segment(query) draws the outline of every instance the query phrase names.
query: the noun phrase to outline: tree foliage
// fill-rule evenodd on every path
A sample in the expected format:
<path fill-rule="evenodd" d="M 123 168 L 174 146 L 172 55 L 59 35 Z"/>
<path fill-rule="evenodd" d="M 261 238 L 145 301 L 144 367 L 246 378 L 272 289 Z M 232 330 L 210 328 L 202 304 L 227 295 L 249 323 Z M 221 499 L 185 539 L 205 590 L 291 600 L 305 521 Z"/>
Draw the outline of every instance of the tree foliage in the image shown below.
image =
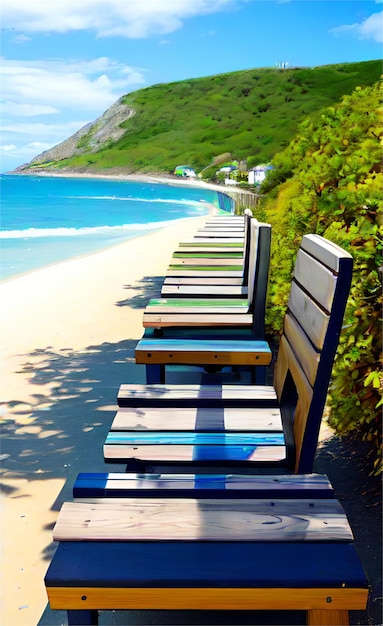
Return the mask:
<path fill-rule="evenodd" d="M 268 192 L 261 204 L 262 218 L 273 225 L 273 250 L 271 262 L 270 302 L 268 323 L 273 330 L 281 327 L 281 320 L 286 306 L 293 263 L 302 236 L 306 233 L 317 233 L 340 245 L 352 255 L 354 260 L 353 279 L 328 397 L 328 404 L 331 411 L 330 423 L 342 434 L 358 428 L 362 437 L 374 442 L 377 449 L 375 472 L 382 471 L 380 407 L 382 402 L 381 351 L 382 343 L 381 309 L 382 299 L 381 268 L 382 236 L 381 214 L 382 206 L 382 118 L 381 85 L 377 83 L 370 87 L 355 89 L 350 95 L 344 96 L 340 103 L 322 110 L 315 118 L 307 119 L 301 124 L 297 136 L 284 151 L 275 156 L 273 176 L 266 181 L 260 192 Z"/>

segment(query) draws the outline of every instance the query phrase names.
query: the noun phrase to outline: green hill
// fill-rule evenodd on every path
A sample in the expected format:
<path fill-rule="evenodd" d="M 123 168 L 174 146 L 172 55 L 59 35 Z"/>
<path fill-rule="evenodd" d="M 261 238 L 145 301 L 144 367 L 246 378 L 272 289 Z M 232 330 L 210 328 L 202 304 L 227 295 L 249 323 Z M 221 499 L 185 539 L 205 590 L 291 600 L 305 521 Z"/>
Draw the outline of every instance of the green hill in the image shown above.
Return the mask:
<path fill-rule="evenodd" d="M 101 117 L 58 146 L 46 151 L 18 170 L 50 169 L 65 169 L 94 172 L 157 173 L 172 172 L 177 164 L 186 163 L 199 172 L 222 153 L 230 153 L 233 159 L 246 160 L 248 167 L 268 161 L 293 138 L 301 121 L 322 108 L 338 102 L 344 94 L 350 94 L 356 86 L 370 86 L 380 78 L 382 70 L 381 60 L 333 65 L 311 68 L 269 69 L 253 69 L 153 86 L 130 93 L 123 97 Z"/>

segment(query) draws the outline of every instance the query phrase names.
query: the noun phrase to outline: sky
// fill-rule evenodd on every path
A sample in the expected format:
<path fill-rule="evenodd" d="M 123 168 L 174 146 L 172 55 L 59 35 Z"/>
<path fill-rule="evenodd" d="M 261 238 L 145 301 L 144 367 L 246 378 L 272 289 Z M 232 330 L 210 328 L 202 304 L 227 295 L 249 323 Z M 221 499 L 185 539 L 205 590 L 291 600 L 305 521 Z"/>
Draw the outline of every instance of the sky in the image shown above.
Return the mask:
<path fill-rule="evenodd" d="M 0 172 L 10 171 L 67 138 L 86 124 L 94 120 L 123 95 L 151 85 L 253 68 L 274 67 L 283 63 L 292 67 L 311 66 L 382 59 L 383 25 L 382 0 L 1 0 L 0 21 L 2 32 L 0 75 L 1 111 Z"/>

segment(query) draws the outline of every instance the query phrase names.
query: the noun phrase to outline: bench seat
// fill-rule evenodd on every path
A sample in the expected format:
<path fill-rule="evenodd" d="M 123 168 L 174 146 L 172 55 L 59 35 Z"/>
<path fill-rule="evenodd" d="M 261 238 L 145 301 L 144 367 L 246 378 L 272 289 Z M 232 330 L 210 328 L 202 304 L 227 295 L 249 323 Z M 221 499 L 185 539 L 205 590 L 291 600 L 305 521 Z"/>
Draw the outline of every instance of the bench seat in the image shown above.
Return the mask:
<path fill-rule="evenodd" d="M 326 477 L 277 476 L 239 477 L 239 492 L 232 498 L 232 477 L 225 478 L 225 488 L 211 498 L 206 496 L 212 488 L 208 487 L 204 496 L 198 477 L 164 476 L 159 495 L 153 496 L 153 484 L 159 477 L 141 476 L 131 477 L 134 486 L 127 498 L 91 498 L 64 504 L 54 530 L 54 539 L 60 542 L 45 577 L 45 584 L 51 608 L 68 610 L 68 624 L 98 624 L 98 610 L 200 610 L 307 611 L 308 623 L 314 626 L 348 624 L 348 610 L 365 610 L 368 594 L 368 583 L 353 543 L 353 536 L 343 509 L 333 494 Z M 246 480 L 254 480 L 253 488 L 246 498 L 236 497 L 242 491 Z M 186 497 L 179 497 L 179 488 L 188 491 Z M 306 487 L 315 489 L 309 496 Z"/>

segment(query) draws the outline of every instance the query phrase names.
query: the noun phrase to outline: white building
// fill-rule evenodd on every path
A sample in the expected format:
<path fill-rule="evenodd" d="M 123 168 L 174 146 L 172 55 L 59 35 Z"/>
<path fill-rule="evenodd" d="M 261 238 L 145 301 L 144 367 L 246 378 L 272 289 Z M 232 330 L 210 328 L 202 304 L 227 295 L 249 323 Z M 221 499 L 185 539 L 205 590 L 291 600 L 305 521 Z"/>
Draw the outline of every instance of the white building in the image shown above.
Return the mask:
<path fill-rule="evenodd" d="M 258 165 L 248 171 L 248 184 L 253 185 L 258 185 L 262 183 L 265 178 L 268 171 L 273 169 L 273 166 L 269 165 Z"/>

